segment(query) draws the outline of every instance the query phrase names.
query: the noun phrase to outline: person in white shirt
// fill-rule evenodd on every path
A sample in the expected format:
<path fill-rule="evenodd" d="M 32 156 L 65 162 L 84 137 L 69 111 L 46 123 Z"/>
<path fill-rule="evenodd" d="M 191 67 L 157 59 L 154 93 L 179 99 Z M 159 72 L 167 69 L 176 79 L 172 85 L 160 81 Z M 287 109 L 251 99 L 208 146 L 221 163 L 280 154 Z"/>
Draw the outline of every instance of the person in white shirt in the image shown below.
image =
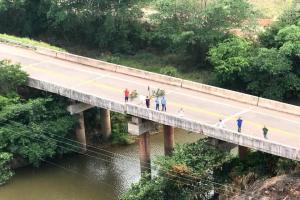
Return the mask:
<path fill-rule="evenodd" d="M 223 120 L 221 119 L 220 118 L 218 124 L 217 122 L 217 127 L 221 128 L 225 128 L 225 124 Z"/>

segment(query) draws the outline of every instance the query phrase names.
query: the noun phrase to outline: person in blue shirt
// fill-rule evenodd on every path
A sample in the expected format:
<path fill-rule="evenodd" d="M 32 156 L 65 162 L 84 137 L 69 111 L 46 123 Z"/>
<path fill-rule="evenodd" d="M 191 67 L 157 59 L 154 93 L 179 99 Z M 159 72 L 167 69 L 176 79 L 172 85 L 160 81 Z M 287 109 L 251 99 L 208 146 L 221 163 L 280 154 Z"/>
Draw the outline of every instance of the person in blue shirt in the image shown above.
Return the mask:
<path fill-rule="evenodd" d="M 162 111 L 166 111 L 166 98 L 164 97 L 163 96 L 161 101 L 162 107 Z"/>
<path fill-rule="evenodd" d="M 240 116 L 237 120 L 238 133 L 239 132 L 241 132 L 241 129 L 243 120 L 242 120 Z"/>
<path fill-rule="evenodd" d="M 160 105 L 159 97 L 156 97 L 155 102 L 156 106 L 156 110 L 160 111 L 159 110 L 159 103 Z"/>

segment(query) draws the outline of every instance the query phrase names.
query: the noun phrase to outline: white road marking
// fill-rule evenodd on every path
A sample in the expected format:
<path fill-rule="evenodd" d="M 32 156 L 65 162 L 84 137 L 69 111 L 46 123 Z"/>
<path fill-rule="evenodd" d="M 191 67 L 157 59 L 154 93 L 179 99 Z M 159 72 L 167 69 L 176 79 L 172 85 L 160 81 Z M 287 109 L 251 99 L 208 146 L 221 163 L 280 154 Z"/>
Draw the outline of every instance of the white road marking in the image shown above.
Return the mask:
<path fill-rule="evenodd" d="M 252 106 L 254 107 L 251 107 L 247 109 L 245 109 L 230 116 L 225 118 L 223 121 L 226 122 L 233 118 L 235 118 L 241 115 L 249 112 L 253 109 L 257 107 L 256 106 Z"/>
<path fill-rule="evenodd" d="M 248 108 L 234 114 L 229 116 L 224 119 L 221 119 L 223 123 L 224 127 L 225 125 L 225 123 L 229 121 L 233 118 L 235 118 L 241 115 L 249 112 L 253 109 L 257 107 L 255 106 L 251 106 L 253 107 Z M 218 121 L 216 124 L 213 125 L 216 126 L 220 123 Z"/>

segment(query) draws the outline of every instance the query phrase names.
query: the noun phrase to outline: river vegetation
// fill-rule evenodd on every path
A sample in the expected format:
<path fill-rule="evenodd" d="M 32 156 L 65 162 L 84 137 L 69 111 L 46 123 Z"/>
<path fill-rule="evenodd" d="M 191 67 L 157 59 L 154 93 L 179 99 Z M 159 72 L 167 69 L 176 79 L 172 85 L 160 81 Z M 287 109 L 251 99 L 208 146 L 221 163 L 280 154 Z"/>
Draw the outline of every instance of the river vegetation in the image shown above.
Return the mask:
<path fill-rule="evenodd" d="M 75 148 L 75 144 L 71 147 L 63 145 L 67 140 L 64 138 L 72 138 L 71 134 L 77 123 L 76 117 L 70 115 L 66 110 L 66 104 L 64 100 L 52 98 L 51 96 L 42 94 L 25 87 L 27 79 L 27 74 L 20 70 L 20 66 L 5 60 L 0 62 L 0 166 L 1 171 L 0 178 L 0 183 L 7 181 L 12 175 L 9 165 L 23 160 L 26 164 L 30 164 L 37 166 L 46 159 L 69 152 Z"/>
<path fill-rule="evenodd" d="M 155 167 L 158 171 L 158 175 L 150 179 L 149 175 L 144 175 L 140 182 L 132 185 L 131 189 L 123 195 L 122 200 L 162 200 L 167 199 L 180 200 L 203 199 L 227 199 L 246 188 L 254 182 L 259 179 L 265 178 L 292 172 L 300 167 L 299 162 L 260 152 L 251 152 L 246 159 L 242 160 L 232 155 L 226 150 L 221 148 L 217 148 L 209 143 L 208 139 L 201 139 L 193 144 L 176 145 L 173 156 L 158 156 L 154 162 Z"/>

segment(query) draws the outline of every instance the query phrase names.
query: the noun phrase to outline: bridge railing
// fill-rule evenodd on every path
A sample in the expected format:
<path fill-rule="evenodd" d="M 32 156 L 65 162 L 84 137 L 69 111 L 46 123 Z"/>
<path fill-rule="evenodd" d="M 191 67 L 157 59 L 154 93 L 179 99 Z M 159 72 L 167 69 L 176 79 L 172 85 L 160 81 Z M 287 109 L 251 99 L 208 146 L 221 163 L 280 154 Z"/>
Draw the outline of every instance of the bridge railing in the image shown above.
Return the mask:
<path fill-rule="evenodd" d="M 11 40 L 4 39 L 0 39 L 0 42 L 4 42 L 12 44 L 31 49 L 40 54 L 76 63 L 97 68 L 105 70 L 128 75 L 145 79 L 175 86 L 196 91 L 232 100 L 258 106 L 259 107 L 300 116 L 300 107 L 293 105 L 271 100 L 243 93 L 225 89 L 212 86 L 182 79 L 164 75 L 146 71 L 128 67 L 111 63 L 106 62 L 77 55 L 65 52 L 57 51 L 41 47 L 27 45 Z"/>
<path fill-rule="evenodd" d="M 179 128 L 197 133 L 201 133 L 207 136 L 222 140 L 228 142 L 258 150 L 272 154 L 300 161 L 300 149 L 257 137 L 252 136 L 226 129 L 221 129 L 219 128 L 200 121 L 196 121 L 185 117 L 181 117 L 176 115 L 147 108 L 134 104 L 111 100 L 100 97 L 78 90 L 79 89 L 64 88 L 55 84 L 39 80 L 33 78 L 29 78 L 28 85 L 31 87 L 61 95 L 84 103 L 114 111 L 120 113 L 127 114 L 163 124 Z"/>

